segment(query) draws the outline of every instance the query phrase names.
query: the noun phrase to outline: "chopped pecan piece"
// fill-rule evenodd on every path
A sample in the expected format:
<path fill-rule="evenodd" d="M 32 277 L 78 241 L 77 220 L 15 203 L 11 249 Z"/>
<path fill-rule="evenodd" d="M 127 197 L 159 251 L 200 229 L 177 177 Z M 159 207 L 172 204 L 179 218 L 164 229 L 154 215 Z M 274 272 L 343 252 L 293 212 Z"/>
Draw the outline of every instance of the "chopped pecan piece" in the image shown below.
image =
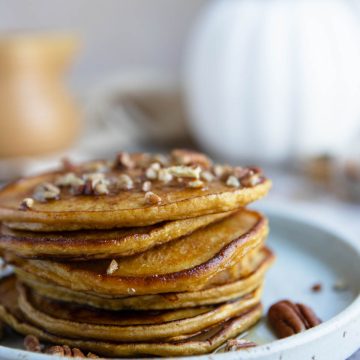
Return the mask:
<path fill-rule="evenodd" d="M 98 359 L 98 356 L 90 352 L 85 356 L 81 350 L 77 348 L 71 348 L 67 345 L 53 345 L 48 347 L 42 351 L 43 346 L 40 343 L 38 338 L 32 335 L 27 335 L 24 339 L 24 344 L 25 348 L 29 351 L 42 353 L 52 355 L 62 356 L 74 358 L 87 358 Z"/>
<path fill-rule="evenodd" d="M 322 285 L 321 283 L 317 283 L 315 284 L 311 287 L 311 290 L 314 292 L 320 292 L 322 289 Z"/>
<path fill-rule="evenodd" d="M 95 359 L 99 359 L 99 356 L 96 355 L 90 352 L 89 352 L 86 357 L 88 358 Z"/>
<path fill-rule="evenodd" d="M 152 163 L 147 169 L 145 172 L 146 177 L 151 180 L 153 180 L 157 179 L 158 175 L 158 173 L 161 167 L 159 163 L 155 162 L 157 163 Z"/>
<path fill-rule="evenodd" d="M 96 184 L 94 188 L 94 194 L 97 195 L 105 195 L 109 194 L 109 190 L 107 185 L 103 182 L 100 182 Z"/>
<path fill-rule="evenodd" d="M 278 337 L 281 338 L 287 337 L 304 331 L 320 324 L 321 320 L 317 317 L 311 308 L 303 304 L 295 303 L 288 300 L 283 300 L 278 302 L 271 306 L 268 312 L 268 318 L 270 326 L 272 327 Z"/>
<path fill-rule="evenodd" d="M 196 180 L 188 182 L 187 186 L 191 188 L 203 188 L 204 186 L 204 182 L 200 180 Z"/>
<path fill-rule="evenodd" d="M 37 186 L 34 193 L 34 198 L 39 201 L 43 202 L 49 200 L 54 200 L 59 198 L 60 194 L 60 189 L 56 186 L 48 182 L 46 182 Z"/>
<path fill-rule="evenodd" d="M 147 191 L 145 195 L 145 202 L 148 204 L 153 204 L 151 205 L 158 204 L 161 202 L 161 197 L 154 193 L 150 191 Z"/>
<path fill-rule="evenodd" d="M 86 195 L 90 195 L 93 194 L 94 190 L 93 186 L 93 182 L 90 180 L 86 180 L 85 185 L 83 187 L 79 187 L 79 190 L 83 189 L 82 190 L 82 194 Z"/>
<path fill-rule="evenodd" d="M 130 176 L 125 174 L 121 174 L 116 180 L 116 185 L 119 189 L 124 190 L 129 190 L 133 188 L 134 187 L 134 183 Z"/>
<path fill-rule="evenodd" d="M 215 176 L 209 171 L 206 170 L 201 172 L 201 179 L 207 182 L 212 182 L 214 180 Z"/>
<path fill-rule="evenodd" d="M 96 355 L 90 352 L 85 356 L 85 354 L 81 350 L 77 348 L 72 348 L 72 350 L 69 346 L 65 345 L 53 345 L 55 346 L 51 346 L 44 351 L 44 353 L 51 355 L 61 356 L 73 358 L 88 358 L 97 359 L 100 358 Z"/>
<path fill-rule="evenodd" d="M 107 269 L 107 274 L 110 275 L 114 273 L 118 268 L 118 264 L 116 260 L 114 258 L 110 263 Z"/>
<path fill-rule="evenodd" d="M 126 152 L 121 152 L 117 154 L 115 162 L 115 168 L 120 169 L 133 169 L 135 166 L 135 162 L 132 160 L 130 155 Z"/>
<path fill-rule="evenodd" d="M 226 185 L 230 187 L 240 188 L 239 187 L 241 186 L 240 182 L 234 175 L 230 175 L 227 179 L 226 181 Z"/>
<path fill-rule="evenodd" d="M 83 352 L 79 349 L 77 348 L 73 348 L 72 351 L 72 356 L 75 357 L 82 358 L 86 358 L 86 357 Z"/>
<path fill-rule="evenodd" d="M 201 171 L 201 167 L 185 166 L 181 165 L 179 166 L 175 166 L 169 167 L 166 169 L 169 173 L 175 177 L 184 178 L 190 178 L 199 179 Z"/>
<path fill-rule="evenodd" d="M 257 167 L 251 167 L 246 170 L 248 170 L 247 174 L 241 177 L 240 179 L 243 186 L 250 187 L 255 186 L 262 182 L 263 178 L 261 169 Z"/>
<path fill-rule="evenodd" d="M 142 191 L 147 192 L 151 190 L 152 184 L 150 181 L 145 181 L 142 185 Z"/>
<path fill-rule="evenodd" d="M 45 350 L 45 353 L 50 355 L 65 356 L 65 351 L 63 346 L 57 345 L 53 345 L 55 346 L 51 346 Z"/>
<path fill-rule="evenodd" d="M 199 152 L 183 149 L 176 149 L 171 152 L 171 156 L 175 164 L 188 166 L 189 165 L 198 165 L 206 169 L 211 168 L 212 164 L 211 160 L 204 154 Z"/>
<path fill-rule="evenodd" d="M 85 181 L 76 175 L 72 172 L 71 172 L 59 177 L 55 182 L 55 185 L 61 187 L 65 187 L 70 186 L 74 187 L 82 185 L 84 185 Z"/>
<path fill-rule="evenodd" d="M 41 345 L 38 338 L 36 336 L 32 335 L 27 335 L 24 339 L 24 346 L 26 350 L 34 352 L 41 352 Z"/>
<path fill-rule="evenodd" d="M 19 209 L 20 210 L 24 210 L 22 211 L 28 210 L 32 208 L 34 204 L 34 200 L 31 198 L 24 198 L 20 204 Z"/>
<path fill-rule="evenodd" d="M 158 180 L 166 184 L 173 180 L 173 175 L 169 172 L 167 168 L 163 169 L 160 169 L 158 172 Z"/>
<path fill-rule="evenodd" d="M 261 176 L 258 174 L 253 174 L 248 176 L 247 176 L 241 179 L 241 184 L 247 187 L 251 187 L 255 186 L 261 182 L 262 180 Z"/>
<path fill-rule="evenodd" d="M 245 177 L 249 175 L 251 172 L 252 171 L 248 168 L 244 168 L 239 166 L 235 166 L 233 170 L 233 175 L 237 177 L 240 180 Z"/>
<path fill-rule="evenodd" d="M 225 165 L 216 164 L 213 168 L 213 172 L 218 179 L 224 180 L 229 176 L 233 174 L 233 169 L 230 165 L 226 164 Z"/>

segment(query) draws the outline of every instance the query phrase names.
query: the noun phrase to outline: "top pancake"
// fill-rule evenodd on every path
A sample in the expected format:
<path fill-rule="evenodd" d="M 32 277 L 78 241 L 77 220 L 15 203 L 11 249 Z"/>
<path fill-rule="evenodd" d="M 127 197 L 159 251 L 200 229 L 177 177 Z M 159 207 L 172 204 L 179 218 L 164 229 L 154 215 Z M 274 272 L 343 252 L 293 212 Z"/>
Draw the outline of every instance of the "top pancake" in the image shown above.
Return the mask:
<path fill-rule="evenodd" d="M 264 177 L 258 169 L 213 165 L 207 157 L 201 154 L 176 150 L 169 156 L 141 154 L 120 154 L 115 162 L 98 161 L 65 168 L 61 170 L 28 178 L 24 178 L 5 187 L 0 193 L 0 221 L 6 222 L 9 227 L 37 231 L 56 231 L 86 229 L 108 229 L 118 227 L 145 226 L 164 221 L 181 219 L 234 210 L 260 198 L 268 192 L 271 182 Z M 151 193 L 145 196 L 151 186 Z"/>

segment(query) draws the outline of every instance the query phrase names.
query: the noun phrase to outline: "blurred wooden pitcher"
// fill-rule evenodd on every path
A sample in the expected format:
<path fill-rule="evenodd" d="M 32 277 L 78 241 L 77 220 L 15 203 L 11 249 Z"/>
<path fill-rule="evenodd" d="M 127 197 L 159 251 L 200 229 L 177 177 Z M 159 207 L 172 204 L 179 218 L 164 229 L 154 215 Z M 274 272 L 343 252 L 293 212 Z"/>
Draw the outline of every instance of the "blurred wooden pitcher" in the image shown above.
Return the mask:
<path fill-rule="evenodd" d="M 79 131 L 80 119 L 79 113 L 63 83 L 63 74 L 71 60 L 78 42 L 71 36 L 41 34 L 39 35 L 8 35 L 0 37 L 0 157 L 26 156 L 49 153 L 69 146 L 75 138 Z"/>

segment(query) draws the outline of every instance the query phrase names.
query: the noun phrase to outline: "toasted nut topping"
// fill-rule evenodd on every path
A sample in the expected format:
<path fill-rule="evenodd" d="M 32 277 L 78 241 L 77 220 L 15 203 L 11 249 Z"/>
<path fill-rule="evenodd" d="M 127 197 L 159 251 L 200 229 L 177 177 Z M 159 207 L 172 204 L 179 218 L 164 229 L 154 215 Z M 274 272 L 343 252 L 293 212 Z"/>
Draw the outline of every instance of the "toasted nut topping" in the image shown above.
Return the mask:
<path fill-rule="evenodd" d="M 151 180 L 155 180 L 157 177 L 157 171 L 151 168 L 148 168 L 145 173 L 146 177 Z"/>
<path fill-rule="evenodd" d="M 158 173 L 158 180 L 162 182 L 167 183 L 173 180 L 173 175 L 169 173 L 168 169 L 166 168 L 164 169 L 160 169 Z"/>
<path fill-rule="evenodd" d="M 102 183 L 108 185 L 109 185 L 109 179 L 108 181 L 105 177 L 105 174 L 103 173 L 95 172 L 97 173 L 92 173 L 84 174 L 83 177 L 85 181 L 91 181 L 91 184 L 94 189 L 98 183 Z"/>
<path fill-rule="evenodd" d="M 99 356 L 96 355 L 90 352 L 87 354 L 87 358 L 95 359 L 99 359 Z"/>
<path fill-rule="evenodd" d="M 159 204 L 161 201 L 161 197 L 154 193 L 150 191 L 147 191 L 145 195 L 145 202 L 148 204 Z"/>
<path fill-rule="evenodd" d="M 117 178 L 116 183 L 117 187 L 122 190 L 129 190 L 133 188 L 134 184 L 133 180 L 128 175 L 124 174 L 122 174 Z"/>
<path fill-rule="evenodd" d="M 311 291 L 317 293 L 317 292 L 321 292 L 322 288 L 322 284 L 321 283 L 317 283 L 315 284 L 311 287 Z"/>
<path fill-rule="evenodd" d="M 60 194 L 60 189 L 56 186 L 50 183 L 46 182 L 36 187 L 34 194 L 34 198 L 39 201 L 44 201 L 49 200 L 58 199 Z"/>
<path fill-rule="evenodd" d="M 83 352 L 79 349 L 77 348 L 73 348 L 72 351 L 72 356 L 74 357 L 85 358 L 85 356 Z"/>
<path fill-rule="evenodd" d="M 38 338 L 33 335 L 27 335 L 24 339 L 24 346 L 26 350 L 34 352 L 41 352 L 41 345 Z"/>
<path fill-rule="evenodd" d="M 255 186 L 261 182 L 261 176 L 258 174 L 253 174 L 248 176 L 247 176 L 242 179 L 241 180 L 241 184 L 245 186 L 250 187 Z"/>
<path fill-rule="evenodd" d="M 278 337 L 281 338 L 287 337 L 306 330 L 315 326 L 316 326 L 322 322 L 319 319 L 312 310 L 312 309 L 307 306 L 303 304 L 294 303 L 288 300 L 282 300 L 272 305 L 269 310 L 268 314 L 268 318 L 270 325 L 273 329 Z"/>
<path fill-rule="evenodd" d="M 216 177 L 223 179 L 228 177 L 228 176 L 233 174 L 233 168 L 229 165 L 222 165 L 218 164 L 213 167 L 213 171 Z"/>
<path fill-rule="evenodd" d="M 65 352 L 63 346 L 57 345 L 55 345 L 50 347 L 45 350 L 45 353 L 50 355 L 65 356 Z"/>
<path fill-rule="evenodd" d="M 105 195 L 109 194 L 109 190 L 106 184 L 102 182 L 100 182 L 96 184 L 94 188 L 94 193 L 97 195 Z"/>
<path fill-rule="evenodd" d="M 117 156 L 116 158 L 115 165 L 118 168 L 133 169 L 135 166 L 135 162 L 131 159 L 130 155 L 126 152 L 120 152 Z"/>
<path fill-rule="evenodd" d="M 32 208 L 34 204 L 34 200 L 31 198 L 24 198 L 21 203 L 19 207 L 19 210 L 27 210 Z"/>
<path fill-rule="evenodd" d="M 151 190 L 152 184 L 150 181 L 145 181 L 142 185 L 142 191 L 147 192 Z"/>
<path fill-rule="evenodd" d="M 257 346 L 258 345 L 254 342 L 250 341 L 246 339 L 232 339 L 227 341 L 224 351 L 235 351 L 243 349 Z"/>
<path fill-rule="evenodd" d="M 61 357 L 64 356 L 72 358 L 88 358 L 97 359 L 100 358 L 96 355 L 90 352 L 85 356 L 84 354 L 81 350 L 77 348 L 72 348 L 72 350 L 69 346 L 65 345 L 54 345 L 49 347 L 43 352 L 46 354 L 61 356 Z"/>
<path fill-rule="evenodd" d="M 158 175 L 158 173 L 161 167 L 159 163 L 155 162 L 157 163 L 152 163 L 146 171 L 145 174 L 148 179 L 153 180 L 157 179 Z"/>
<path fill-rule="evenodd" d="M 55 182 L 55 185 L 60 187 L 73 186 L 73 187 L 80 186 L 85 184 L 85 181 L 77 176 L 73 173 L 68 173 L 63 176 L 59 177 Z"/>
<path fill-rule="evenodd" d="M 243 168 L 239 166 L 238 166 L 233 169 L 233 175 L 237 177 L 239 179 L 241 179 L 247 176 L 251 173 L 251 170 L 248 168 Z"/>
<path fill-rule="evenodd" d="M 110 263 L 107 269 L 107 274 L 110 275 L 114 273 L 118 268 L 118 264 L 116 260 L 114 258 Z"/>
<path fill-rule="evenodd" d="M 79 190 L 80 188 L 82 194 L 86 195 L 90 195 L 93 194 L 94 190 L 92 183 L 92 181 L 90 180 L 86 180 L 85 185 L 83 187 L 79 187 Z"/>
<path fill-rule="evenodd" d="M 239 188 L 240 186 L 240 182 L 235 176 L 231 175 L 227 178 L 226 183 L 226 185 L 230 187 L 234 187 Z"/>
<path fill-rule="evenodd" d="M 187 187 L 194 188 L 202 188 L 204 185 L 203 181 L 199 180 L 193 180 L 195 181 L 190 181 L 187 185 L 189 186 Z"/>
<path fill-rule="evenodd" d="M 209 171 L 202 171 L 201 174 L 201 179 L 202 179 L 207 182 L 212 182 L 214 179 L 215 178 L 213 174 Z"/>
<path fill-rule="evenodd" d="M 171 166 L 173 167 L 168 167 L 167 170 L 170 174 L 176 177 L 191 178 L 199 179 L 201 170 L 201 168 L 199 167 L 181 166 Z"/>
<path fill-rule="evenodd" d="M 176 149 L 171 152 L 171 156 L 175 163 L 181 165 L 198 165 L 204 168 L 209 168 L 212 164 L 211 160 L 204 154 L 194 151 L 182 149 Z"/>

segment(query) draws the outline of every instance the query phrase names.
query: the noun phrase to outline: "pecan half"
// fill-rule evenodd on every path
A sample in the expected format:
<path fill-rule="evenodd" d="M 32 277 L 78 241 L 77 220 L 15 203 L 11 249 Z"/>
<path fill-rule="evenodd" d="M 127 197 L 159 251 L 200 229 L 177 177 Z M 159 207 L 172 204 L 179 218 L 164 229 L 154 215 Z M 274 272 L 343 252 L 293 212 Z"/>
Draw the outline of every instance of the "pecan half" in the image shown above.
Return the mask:
<path fill-rule="evenodd" d="M 268 317 L 269 323 L 278 337 L 281 338 L 287 337 L 304 331 L 320 324 L 321 320 L 316 315 L 311 308 L 303 304 L 295 303 L 288 300 L 282 300 L 271 306 L 268 312 Z"/>

